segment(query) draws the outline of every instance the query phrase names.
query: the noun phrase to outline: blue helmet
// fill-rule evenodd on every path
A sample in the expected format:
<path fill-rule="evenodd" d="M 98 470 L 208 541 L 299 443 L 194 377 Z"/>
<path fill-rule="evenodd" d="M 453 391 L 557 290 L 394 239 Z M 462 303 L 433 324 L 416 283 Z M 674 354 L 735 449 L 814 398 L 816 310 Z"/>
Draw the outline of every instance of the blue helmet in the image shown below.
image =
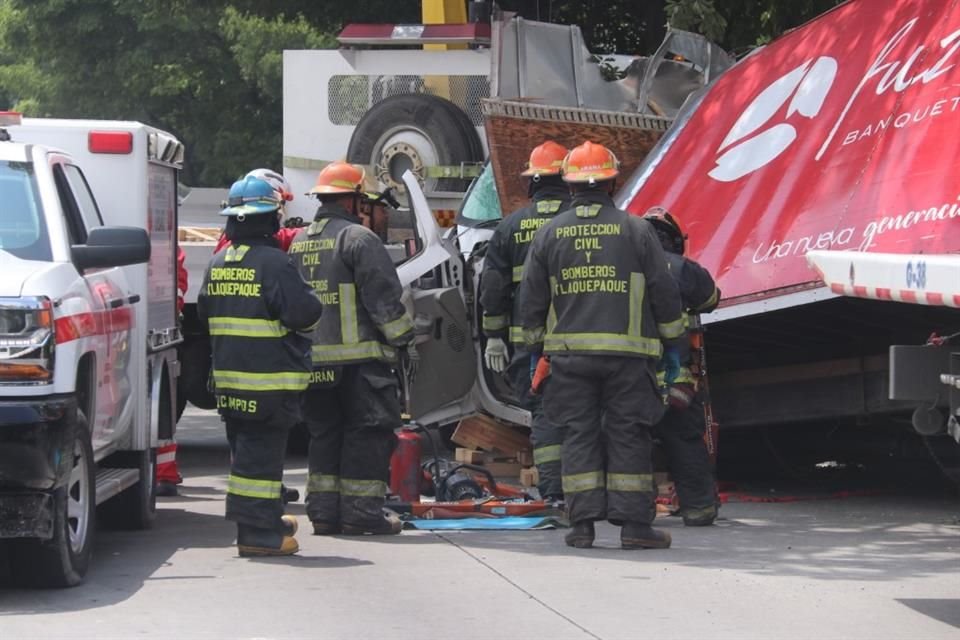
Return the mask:
<path fill-rule="evenodd" d="M 255 215 L 271 213 L 280 210 L 282 203 L 279 195 L 268 182 L 260 178 L 248 176 L 236 181 L 230 188 L 226 207 L 221 211 L 221 215 L 235 217 L 244 217 L 250 215 Z"/>

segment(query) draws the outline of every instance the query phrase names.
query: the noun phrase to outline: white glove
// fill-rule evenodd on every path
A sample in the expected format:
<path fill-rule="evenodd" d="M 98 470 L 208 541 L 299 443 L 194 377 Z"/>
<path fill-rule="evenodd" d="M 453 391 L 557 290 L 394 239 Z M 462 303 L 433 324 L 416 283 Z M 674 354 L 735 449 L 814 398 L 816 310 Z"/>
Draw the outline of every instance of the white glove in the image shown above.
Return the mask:
<path fill-rule="evenodd" d="M 495 372 L 500 373 L 505 370 L 507 363 L 507 346 L 503 340 L 499 338 L 488 338 L 484 354 L 486 366 L 491 370 Z"/>

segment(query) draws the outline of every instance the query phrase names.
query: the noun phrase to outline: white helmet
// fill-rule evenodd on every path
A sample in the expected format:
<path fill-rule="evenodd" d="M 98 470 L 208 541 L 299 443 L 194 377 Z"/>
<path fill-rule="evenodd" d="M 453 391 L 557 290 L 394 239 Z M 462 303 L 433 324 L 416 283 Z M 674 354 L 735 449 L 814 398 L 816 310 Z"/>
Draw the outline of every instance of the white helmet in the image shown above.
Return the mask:
<path fill-rule="evenodd" d="M 245 177 L 253 177 L 261 179 L 267 182 L 280 196 L 281 202 L 292 201 L 294 196 L 291 187 L 283 175 L 267 168 L 258 168 L 247 173 Z"/>

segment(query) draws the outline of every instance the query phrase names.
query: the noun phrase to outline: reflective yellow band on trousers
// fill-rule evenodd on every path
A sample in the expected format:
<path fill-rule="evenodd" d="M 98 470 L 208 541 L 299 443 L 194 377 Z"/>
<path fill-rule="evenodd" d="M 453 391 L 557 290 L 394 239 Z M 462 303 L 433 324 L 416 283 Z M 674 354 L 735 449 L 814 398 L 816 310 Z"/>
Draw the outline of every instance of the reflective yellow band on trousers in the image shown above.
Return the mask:
<path fill-rule="evenodd" d="M 492 316 L 484 315 L 482 319 L 482 326 L 485 331 L 495 331 L 505 329 L 508 325 L 508 319 L 506 315 L 500 315 Z"/>
<path fill-rule="evenodd" d="M 280 499 L 281 495 L 281 481 L 264 480 L 254 479 L 244 477 L 231 474 L 228 477 L 227 493 L 238 496 L 259 499 Z"/>
<path fill-rule="evenodd" d="M 412 331 L 414 327 L 412 321 L 405 312 L 401 317 L 386 323 L 380 327 L 381 331 L 388 341 L 392 341 L 406 333 Z"/>
<path fill-rule="evenodd" d="M 376 341 L 367 341 L 351 344 L 327 345 L 314 345 L 311 351 L 313 364 L 325 364 L 357 360 L 370 359 L 392 361 L 397 357 L 395 350 Z"/>
<path fill-rule="evenodd" d="M 554 462 L 559 462 L 561 459 L 561 445 L 545 445 L 547 446 L 538 447 L 533 449 L 534 464 L 544 464 Z"/>
<path fill-rule="evenodd" d="M 653 492 L 653 476 L 650 474 L 638 474 L 608 473 L 606 486 L 608 491 L 631 492 Z"/>
<path fill-rule="evenodd" d="M 509 330 L 509 338 L 510 342 L 516 345 L 524 345 L 525 343 L 524 333 L 522 327 L 518 326 L 511 326 Z"/>
<path fill-rule="evenodd" d="M 603 471 L 596 471 L 562 476 L 562 487 L 565 494 L 602 489 L 605 487 L 605 475 Z"/>
<path fill-rule="evenodd" d="M 250 391 L 301 391 L 306 389 L 309 382 L 309 372 L 277 372 L 269 373 L 255 372 L 227 371 L 214 369 L 213 374 L 215 387 L 219 391 L 227 390 Z"/>
<path fill-rule="evenodd" d="M 386 485 L 383 481 L 377 480 L 362 480 L 342 478 L 340 482 L 340 494 L 346 496 L 382 498 L 386 492 Z"/>
<path fill-rule="evenodd" d="M 282 337 L 289 332 L 280 322 L 275 320 L 232 317 L 212 317 L 208 319 L 209 327 L 209 334 L 213 336 L 227 336 L 261 338 L 273 338 Z"/>
<path fill-rule="evenodd" d="M 581 351 L 619 352 L 659 358 L 662 352 L 662 346 L 660 341 L 637 336 L 601 333 L 577 333 L 575 334 L 549 334 L 544 339 L 544 351 L 548 352 Z"/>
<path fill-rule="evenodd" d="M 320 474 L 309 474 L 306 491 L 309 493 L 339 493 L 340 487 L 340 479 L 338 475 Z"/>

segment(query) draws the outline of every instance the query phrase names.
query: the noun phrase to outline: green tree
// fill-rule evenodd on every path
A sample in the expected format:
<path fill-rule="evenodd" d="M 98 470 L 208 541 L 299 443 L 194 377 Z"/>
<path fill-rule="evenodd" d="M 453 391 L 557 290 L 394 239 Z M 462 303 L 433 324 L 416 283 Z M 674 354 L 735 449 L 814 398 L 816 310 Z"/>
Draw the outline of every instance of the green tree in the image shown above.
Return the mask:
<path fill-rule="evenodd" d="M 591 50 L 597 53 L 651 54 L 661 42 L 668 21 L 672 27 L 701 33 L 730 51 L 742 52 L 768 41 L 837 5 L 844 0 L 643 0 L 501 0 L 499 5 L 506 10 L 515 11 L 525 18 L 579 25 Z"/>
<path fill-rule="evenodd" d="M 282 51 L 286 48 L 320 48 L 336 46 L 335 35 L 346 22 L 418 22 L 422 3 L 412 0 L 367 0 L 352 3 L 330 0 L 14 0 L 0 1 L 0 108 L 15 108 L 29 115 L 141 120 L 170 131 L 186 143 L 188 156 L 183 179 L 190 184 L 227 184 L 255 165 L 280 167 L 282 148 Z M 598 53 L 650 54 L 661 42 L 668 19 L 674 27 L 702 32 L 729 50 L 742 51 L 765 42 L 838 4 L 838 0 L 503 0 L 499 4 L 528 18 L 580 25 L 589 47 Z"/>
<path fill-rule="evenodd" d="M 260 2 L 253 0 L 62 0 L 0 0 L 0 98 L 27 115 L 141 120 L 170 131 L 188 144 L 184 181 L 194 184 L 226 184 L 253 166 L 280 166 L 282 119 L 282 49 L 335 47 L 334 34 L 347 14 L 346 2 Z M 415 3 L 366 2 L 366 11 L 388 13 L 391 5 Z"/>

